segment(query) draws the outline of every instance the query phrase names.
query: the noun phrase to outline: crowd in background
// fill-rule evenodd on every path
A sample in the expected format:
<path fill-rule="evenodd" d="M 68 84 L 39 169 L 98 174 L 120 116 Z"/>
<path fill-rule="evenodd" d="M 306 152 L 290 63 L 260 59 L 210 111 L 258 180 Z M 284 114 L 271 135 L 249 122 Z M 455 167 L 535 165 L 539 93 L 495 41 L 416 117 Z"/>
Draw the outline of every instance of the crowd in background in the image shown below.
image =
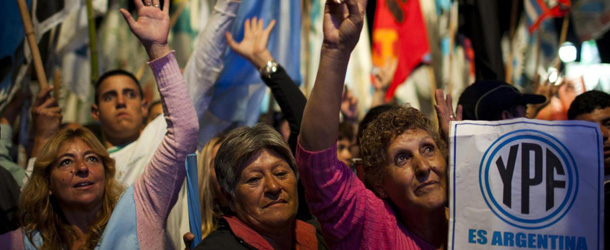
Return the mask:
<path fill-rule="evenodd" d="M 242 1 L 218 0 L 186 67 L 182 69 L 168 43 L 170 28 L 170 0 L 134 0 L 137 15 L 121 8 L 123 17 L 148 54 L 148 65 L 153 73 L 160 97 L 158 101 L 148 103 L 138 78 L 134 73 L 119 69 L 107 71 L 96 80 L 94 101 L 89 110 L 96 124 L 62 123 L 62 111 L 51 87 L 44 88 L 34 95 L 22 94 L 12 99 L 0 116 L 0 208 L 0 246 L 16 249 L 277 249 L 443 249 L 447 246 L 448 214 L 448 140 L 451 121 L 474 120 L 494 121 L 526 117 L 535 118 L 557 92 L 557 86 L 548 82 L 538 83 L 532 94 L 523 93 L 502 79 L 475 81 L 462 91 L 455 106 L 452 96 L 439 89 L 434 91 L 435 115 L 431 116 L 408 104 L 398 104 L 386 97 L 398 64 L 391 60 L 373 74 L 370 83 L 374 89 L 370 106 L 361 115 L 357 95 L 344 85 L 350 57 L 359 40 L 365 20 L 366 0 L 327 0 L 322 24 L 323 38 L 315 83 L 307 98 L 284 67 L 275 60 L 268 47 L 268 40 L 277 22 L 254 17 L 244 21 L 244 37 L 238 40 L 229 32 Z M 264 117 L 254 126 L 230 127 L 220 133 L 212 133 L 201 126 L 215 118 L 208 114 L 209 107 L 227 103 L 215 103 L 211 95 L 224 66 L 222 58 L 227 48 L 245 59 L 260 72 L 260 78 L 269 89 L 281 112 L 270 119 Z M 603 136 L 605 187 L 610 180 L 610 95 L 601 91 L 588 91 L 576 97 L 567 110 L 567 119 L 598 122 Z M 23 100 L 34 98 L 31 110 L 33 123 L 26 167 L 20 166 L 12 156 L 13 131 Z M 198 186 L 201 214 L 188 215 L 185 162 L 187 154 L 197 152 Z M 188 222 L 193 215 L 201 218 L 201 239 L 195 239 Z M 607 211 L 609 190 L 605 189 Z M 609 231 L 606 217 L 606 239 Z"/>

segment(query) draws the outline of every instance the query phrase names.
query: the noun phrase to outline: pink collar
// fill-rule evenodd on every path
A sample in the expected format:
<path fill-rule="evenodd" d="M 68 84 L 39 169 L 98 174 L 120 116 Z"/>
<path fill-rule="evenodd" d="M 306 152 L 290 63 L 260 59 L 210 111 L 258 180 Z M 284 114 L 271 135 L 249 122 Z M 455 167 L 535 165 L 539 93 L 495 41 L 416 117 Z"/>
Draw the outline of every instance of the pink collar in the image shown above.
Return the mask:
<path fill-rule="evenodd" d="M 231 229 L 235 236 L 241 239 L 246 243 L 258 249 L 265 250 L 270 250 L 274 249 L 270 243 L 262 236 L 244 223 L 235 216 L 224 216 L 223 218 L 227 221 Z M 316 235 L 316 230 L 314 226 L 300 220 L 296 220 L 295 232 L 293 237 L 295 249 L 318 249 L 318 241 Z"/>

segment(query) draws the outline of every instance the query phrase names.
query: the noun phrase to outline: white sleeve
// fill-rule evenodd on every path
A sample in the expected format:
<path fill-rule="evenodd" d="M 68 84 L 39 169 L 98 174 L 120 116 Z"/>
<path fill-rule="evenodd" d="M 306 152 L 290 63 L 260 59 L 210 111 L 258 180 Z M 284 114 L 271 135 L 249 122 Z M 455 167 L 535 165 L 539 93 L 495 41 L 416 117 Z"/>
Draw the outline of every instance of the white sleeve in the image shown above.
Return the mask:
<path fill-rule="evenodd" d="M 216 4 L 208 22 L 202 32 L 200 32 L 196 41 L 195 49 L 188 61 L 184 71 L 184 77 L 190 97 L 197 112 L 199 121 L 207 109 L 213 93 L 213 86 L 222 71 L 224 54 L 227 46 L 225 32 L 231 28 L 241 2 L 233 0 L 219 0 Z"/>
<path fill-rule="evenodd" d="M 33 158 L 29 158 L 25 172 L 25 175 L 22 182 L 23 183 L 21 187 L 23 192 L 23 189 L 26 185 L 27 184 L 32 173 L 34 168 L 34 164 L 37 158 L 35 157 L 31 157 Z"/>

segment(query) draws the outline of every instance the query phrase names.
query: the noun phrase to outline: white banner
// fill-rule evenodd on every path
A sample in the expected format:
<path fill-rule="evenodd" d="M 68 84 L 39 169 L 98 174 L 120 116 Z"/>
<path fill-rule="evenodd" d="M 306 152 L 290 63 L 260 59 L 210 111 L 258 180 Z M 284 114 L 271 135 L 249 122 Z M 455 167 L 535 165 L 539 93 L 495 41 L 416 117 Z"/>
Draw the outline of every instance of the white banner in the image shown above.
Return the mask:
<path fill-rule="evenodd" d="M 598 124 L 580 121 L 550 122 L 522 119 L 492 122 L 471 121 L 455 122 L 451 124 L 449 171 L 450 177 L 450 216 L 449 249 L 603 249 L 603 183 L 602 138 Z"/>

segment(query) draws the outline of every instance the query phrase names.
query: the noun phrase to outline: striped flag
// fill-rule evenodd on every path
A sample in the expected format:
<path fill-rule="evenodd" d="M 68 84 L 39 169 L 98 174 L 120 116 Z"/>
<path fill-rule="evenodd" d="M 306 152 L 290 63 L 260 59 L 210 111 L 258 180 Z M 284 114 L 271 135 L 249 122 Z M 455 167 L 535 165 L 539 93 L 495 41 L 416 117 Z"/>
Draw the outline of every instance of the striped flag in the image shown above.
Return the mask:
<path fill-rule="evenodd" d="M 20 87 L 26 76 L 27 72 L 32 56 L 28 44 L 25 40 L 23 24 L 19 10 L 17 6 L 17 1 L 3 1 L 3 6 L 0 10 L 0 47 L 0 110 L 4 107 Z M 56 36 L 58 32 L 49 32 L 59 24 L 64 22 L 68 15 L 81 6 L 82 1 L 78 0 L 48 1 L 50 0 L 28 0 L 27 3 L 29 7 L 34 31 L 38 42 L 43 44 L 39 44 L 42 53 L 43 64 L 45 64 L 46 72 L 52 72 L 48 66 L 53 66 L 54 60 L 53 60 Z M 48 39 L 40 40 L 46 33 L 53 35 Z M 96 0 L 97 3 L 102 0 Z"/>
<path fill-rule="evenodd" d="M 260 77 L 258 70 L 248 61 L 229 49 L 224 59 L 224 68 L 214 87 L 212 99 L 203 119 L 206 123 L 200 125 L 200 146 L 204 145 L 213 136 L 231 126 L 248 125 L 253 125 L 257 122 L 260 111 L 260 104 L 263 98 L 266 87 Z M 271 20 L 276 19 L 276 24 L 270 35 L 267 46 L 276 61 L 284 67 L 288 74 L 298 85 L 301 81 L 300 70 L 300 62 L 301 0 L 243 0 L 241 4 L 231 32 L 236 41 L 243 40 L 244 21 L 253 17 L 263 18 L 265 28 Z"/>
<path fill-rule="evenodd" d="M 529 32 L 532 33 L 535 31 L 546 18 L 555 17 L 561 17 L 565 15 L 569 10 L 571 6 L 570 0 L 555 0 L 551 1 L 539 0 L 524 0 L 524 7 L 526 16 L 526 20 Z"/>
<path fill-rule="evenodd" d="M 610 29 L 610 0 L 573 0 L 573 8 L 571 11 L 571 15 L 573 22 L 574 29 L 581 41 L 586 41 L 592 39 L 597 39 Z"/>

